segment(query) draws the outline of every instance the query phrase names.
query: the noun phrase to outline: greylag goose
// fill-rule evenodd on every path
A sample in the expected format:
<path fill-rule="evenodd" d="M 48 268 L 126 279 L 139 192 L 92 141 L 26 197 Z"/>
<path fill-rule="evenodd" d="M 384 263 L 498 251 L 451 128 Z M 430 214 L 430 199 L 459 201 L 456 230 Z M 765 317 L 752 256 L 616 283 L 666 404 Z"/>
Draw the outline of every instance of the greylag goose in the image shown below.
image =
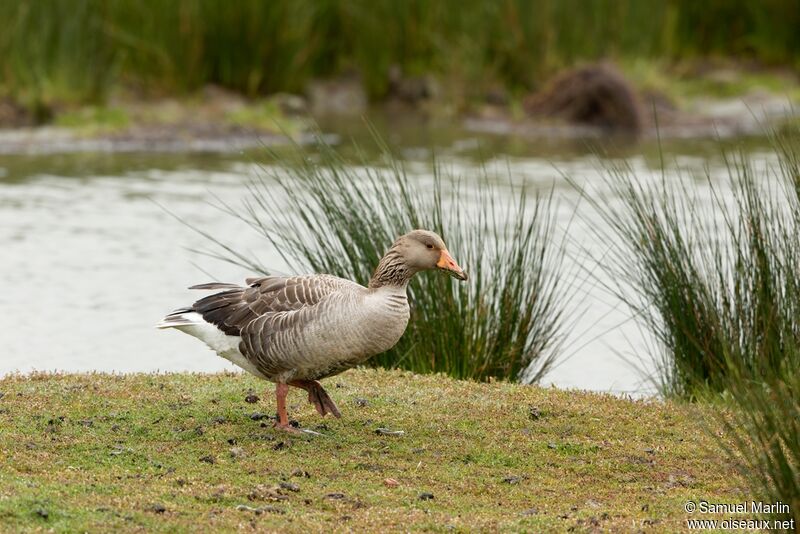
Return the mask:
<path fill-rule="evenodd" d="M 441 238 L 431 231 L 414 230 L 398 238 L 380 261 L 367 287 L 345 279 L 325 274 L 283 277 L 269 276 L 246 279 L 246 286 L 218 283 L 196 285 L 189 289 L 222 290 L 169 314 L 158 324 L 157 328 L 175 328 L 200 339 L 221 356 L 254 375 L 275 383 L 278 415 L 275 427 L 292 432 L 286 410 L 286 397 L 290 385 L 308 392 L 308 399 L 322 417 L 328 413 L 340 418 L 339 409 L 318 381 L 358 365 L 369 358 L 392 348 L 404 333 L 409 319 L 409 307 L 406 290 L 410 279 L 419 271 L 440 269 L 463 281 L 468 277 L 451 256 Z"/>

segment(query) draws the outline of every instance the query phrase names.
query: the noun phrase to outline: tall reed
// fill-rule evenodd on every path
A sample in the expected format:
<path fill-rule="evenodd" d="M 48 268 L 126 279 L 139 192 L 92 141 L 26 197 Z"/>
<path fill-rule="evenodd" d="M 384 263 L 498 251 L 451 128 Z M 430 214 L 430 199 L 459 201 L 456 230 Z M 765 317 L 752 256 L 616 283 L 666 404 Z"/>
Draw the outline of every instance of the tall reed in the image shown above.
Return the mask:
<path fill-rule="evenodd" d="M 611 247 L 600 263 L 618 283 L 612 289 L 657 340 L 661 356 L 658 381 L 664 394 L 692 399 L 707 389 L 721 392 L 729 386 L 734 371 L 755 379 L 770 375 L 785 364 L 788 352 L 800 342 L 800 284 L 796 273 L 800 264 L 800 198 L 798 194 L 798 135 L 774 139 L 778 158 L 759 170 L 746 156 L 724 154 L 728 176 L 722 183 L 707 175 L 700 185 L 686 176 L 674 177 L 664 174 L 658 184 L 643 184 L 625 164 L 609 168 L 605 180 L 615 200 L 604 204 L 591 195 L 586 195 L 611 230 L 602 236 Z"/>
<path fill-rule="evenodd" d="M 345 163 L 335 151 L 323 144 L 313 158 L 305 154 L 264 169 L 265 175 L 253 183 L 243 207 L 222 205 L 230 214 L 245 221 L 279 251 L 294 272 L 325 272 L 367 284 L 380 258 L 398 236 L 418 227 L 438 231 L 470 278 L 461 284 L 440 273 L 422 273 L 413 278 L 408 291 L 412 311 L 408 329 L 395 348 L 371 360 L 375 365 L 404 368 L 423 373 L 443 372 L 456 377 L 482 380 L 494 377 L 536 383 L 551 367 L 564 339 L 565 307 L 572 293 L 562 273 L 563 247 L 555 237 L 552 198 L 510 186 L 508 191 L 490 183 L 488 174 L 464 180 L 434 162 L 431 178 L 409 177 L 403 165 L 384 149 L 385 166 L 353 166 Z M 217 247 L 212 255 L 267 274 L 270 267 L 254 263 L 247 255 L 226 248 L 216 239 Z"/>

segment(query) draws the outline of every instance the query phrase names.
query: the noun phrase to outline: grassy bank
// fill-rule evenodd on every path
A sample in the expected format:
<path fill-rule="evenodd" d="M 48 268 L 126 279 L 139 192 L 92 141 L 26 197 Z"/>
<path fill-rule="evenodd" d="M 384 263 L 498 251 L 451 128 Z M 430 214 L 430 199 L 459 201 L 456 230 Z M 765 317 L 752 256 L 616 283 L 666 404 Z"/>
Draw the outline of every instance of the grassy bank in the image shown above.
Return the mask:
<path fill-rule="evenodd" d="M 254 413 L 275 411 L 271 392 L 254 405 L 244 400 L 252 390 L 263 398 L 264 383 L 251 377 L 234 375 L 83 375 L 7 377 L 0 380 L 0 529 L 7 530 L 103 531 L 186 530 L 201 526 L 222 531 L 251 526 L 268 529 L 363 531 L 425 529 L 436 531 L 594 529 L 667 531 L 682 530 L 685 501 L 737 502 L 742 499 L 733 470 L 713 449 L 715 440 L 699 429 L 700 409 L 683 404 L 625 400 L 606 395 L 572 392 L 503 383 L 458 382 L 440 375 L 426 376 L 375 370 L 353 370 L 327 382 L 345 417 L 322 422 L 298 392 L 290 396 L 290 411 L 306 427 L 315 428 L 324 436 L 298 437 L 278 433 Z M 406 431 L 402 436 L 376 435 L 379 427 Z"/>
<path fill-rule="evenodd" d="M 82 0 L 25 0 L 0 3 L 0 91 L 24 98 L 31 105 L 63 101 L 97 102 L 120 84 L 149 93 L 181 93 L 214 83 L 251 96 L 282 91 L 301 92 L 309 80 L 357 69 L 373 99 L 390 92 L 389 69 L 396 64 L 409 76 L 434 75 L 442 79 L 444 91 L 481 97 L 500 84 L 513 92 L 535 88 L 555 71 L 576 62 L 601 58 L 682 60 L 692 58 L 725 57 L 796 67 L 800 52 L 800 8 L 796 2 L 708 1 L 700 5 L 690 0 L 620 1 L 549 0 L 463 1 L 324 0 L 320 2 L 185 0 L 171 2 Z"/>

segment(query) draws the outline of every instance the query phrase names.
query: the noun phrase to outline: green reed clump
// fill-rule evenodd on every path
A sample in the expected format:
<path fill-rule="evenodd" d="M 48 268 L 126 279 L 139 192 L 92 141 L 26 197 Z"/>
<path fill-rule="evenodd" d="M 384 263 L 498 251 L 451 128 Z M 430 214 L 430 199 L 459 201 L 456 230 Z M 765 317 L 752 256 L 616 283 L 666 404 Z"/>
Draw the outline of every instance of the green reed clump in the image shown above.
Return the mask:
<path fill-rule="evenodd" d="M 618 283 L 613 289 L 660 344 L 659 384 L 664 394 L 692 399 L 705 391 L 725 391 L 732 382 L 734 373 L 757 380 L 771 375 L 784 366 L 788 355 L 800 342 L 800 285 L 797 274 L 800 263 L 800 197 L 798 193 L 798 157 L 800 137 L 796 132 L 774 140 L 778 159 L 757 170 L 752 159 L 724 154 L 728 177 L 720 182 L 709 176 L 701 183 L 664 174 L 659 184 L 644 184 L 624 165 L 610 168 L 606 181 L 616 199 L 605 204 L 586 195 L 611 228 L 610 235 L 603 235 L 611 247 L 600 263 Z"/>
<path fill-rule="evenodd" d="M 693 0 L 506 0 L 491 2 L 480 0 L 319 0 L 315 1 L 263 0 L 21 0 L 0 2 L 0 97 L 9 94 L 25 102 L 97 101 L 119 84 L 152 93 L 192 91 L 206 84 L 216 84 L 251 95 L 283 91 L 300 92 L 311 78 L 331 76 L 351 69 L 358 70 L 371 96 L 379 98 L 387 93 L 389 66 L 398 65 L 409 75 L 435 74 L 449 92 L 466 97 L 482 97 L 486 90 L 501 84 L 516 92 L 538 87 L 556 70 L 577 62 L 602 58 L 682 59 L 709 55 L 754 58 L 764 62 L 800 66 L 800 7 L 793 1 L 712 0 L 699 3 Z"/>
<path fill-rule="evenodd" d="M 314 157 L 301 154 L 293 161 L 264 169 L 267 175 L 253 183 L 243 210 L 223 205 L 232 215 L 240 218 L 261 234 L 279 251 L 294 273 L 329 273 L 367 285 L 379 260 L 397 237 L 415 228 L 431 229 L 442 235 L 454 257 L 470 276 L 464 284 L 436 271 L 415 276 L 408 288 L 411 313 L 408 329 L 395 348 L 370 360 L 375 365 L 404 368 L 422 373 L 443 372 L 455 377 L 482 380 L 492 377 L 537 382 L 552 365 L 564 338 L 564 308 L 572 294 L 561 274 L 563 248 L 555 242 L 551 196 L 530 195 L 524 188 L 501 192 L 485 175 L 466 182 L 434 163 L 431 179 L 410 178 L 402 165 L 385 151 L 386 167 L 348 165 L 332 149 L 323 145 Z M 212 255 L 267 274 L 271 269 L 213 240 L 222 247 Z"/>

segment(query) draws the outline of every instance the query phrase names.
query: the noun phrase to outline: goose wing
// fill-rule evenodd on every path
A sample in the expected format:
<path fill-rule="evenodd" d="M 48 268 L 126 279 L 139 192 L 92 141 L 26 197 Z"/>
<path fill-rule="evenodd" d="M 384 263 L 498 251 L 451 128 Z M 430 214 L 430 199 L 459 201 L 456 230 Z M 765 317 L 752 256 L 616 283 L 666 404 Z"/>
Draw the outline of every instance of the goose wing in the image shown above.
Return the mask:
<path fill-rule="evenodd" d="M 292 277 L 270 276 L 246 279 L 247 286 L 243 287 L 227 284 L 202 284 L 189 289 L 225 289 L 195 302 L 191 309 L 201 315 L 204 320 L 215 325 L 227 335 L 251 337 L 257 330 L 260 338 L 295 325 L 303 319 L 309 319 L 314 315 L 313 310 L 319 302 L 334 293 L 363 287 L 353 282 L 330 275 L 309 275 Z"/>

